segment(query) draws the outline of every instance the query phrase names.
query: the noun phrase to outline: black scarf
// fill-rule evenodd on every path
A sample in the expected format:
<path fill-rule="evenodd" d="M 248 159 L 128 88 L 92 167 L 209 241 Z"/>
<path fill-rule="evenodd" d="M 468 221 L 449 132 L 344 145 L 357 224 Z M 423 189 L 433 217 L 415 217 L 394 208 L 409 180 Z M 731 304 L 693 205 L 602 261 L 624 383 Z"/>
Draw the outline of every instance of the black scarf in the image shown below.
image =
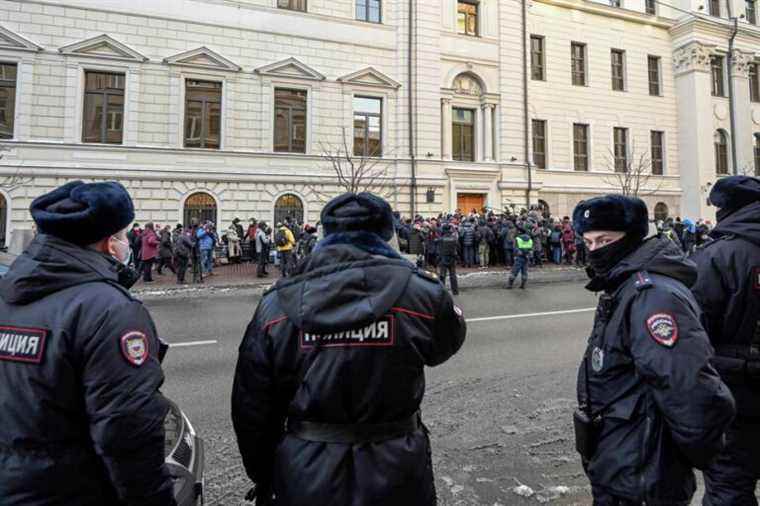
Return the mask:
<path fill-rule="evenodd" d="M 627 235 L 619 240 L 588 253 L 589 264 L 594 277 L 604 277 L 622 260 L 641 245 L 642 241 L 640 237 Z"/>

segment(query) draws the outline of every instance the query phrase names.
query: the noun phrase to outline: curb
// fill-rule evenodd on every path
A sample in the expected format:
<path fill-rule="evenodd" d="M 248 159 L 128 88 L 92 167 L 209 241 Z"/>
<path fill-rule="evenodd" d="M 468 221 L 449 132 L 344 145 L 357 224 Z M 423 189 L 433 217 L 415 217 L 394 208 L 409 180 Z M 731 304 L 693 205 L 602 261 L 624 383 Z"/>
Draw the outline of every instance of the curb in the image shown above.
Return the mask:
<path fill-rule="evenodd" d="M 165 288 L 139 288 L 131 292 L 137 298 L 144 301 L 169 300 L 189 298 L 198 298 L 216 295 L 228 295 L 260 297 L 273 283 L 239 283 L 226 285 L 208 286 L 193 286 L 187 287 L 169 286 Z M 477 272 L 458 275 L 459 287 L 464 290 L 505 287 L 509 270 Z M 584 269 L 572 268 L 554 271 L 537 271 L 529 272 L 528 286 L 536 284 L 580 282 L 588 280 Z"/>

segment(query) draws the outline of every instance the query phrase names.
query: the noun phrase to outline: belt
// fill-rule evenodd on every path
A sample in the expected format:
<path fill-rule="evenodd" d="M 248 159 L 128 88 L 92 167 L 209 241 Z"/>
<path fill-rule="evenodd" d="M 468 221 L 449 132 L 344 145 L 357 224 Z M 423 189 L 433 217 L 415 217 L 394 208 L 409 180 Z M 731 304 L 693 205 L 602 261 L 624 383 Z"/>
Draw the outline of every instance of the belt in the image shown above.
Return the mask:
<path fill-rule="evenodd" d="M 420 410 L 409 417 L 401 420 L 381 423 L 353 424 L 334 424 L 300 420 L 289 418 L 286 423 L 288 433 L 300 439 L 316 442 L 353 444 L 362 443 L 376 443 L 400 437 L 418 430 L 422 426 Z"/>

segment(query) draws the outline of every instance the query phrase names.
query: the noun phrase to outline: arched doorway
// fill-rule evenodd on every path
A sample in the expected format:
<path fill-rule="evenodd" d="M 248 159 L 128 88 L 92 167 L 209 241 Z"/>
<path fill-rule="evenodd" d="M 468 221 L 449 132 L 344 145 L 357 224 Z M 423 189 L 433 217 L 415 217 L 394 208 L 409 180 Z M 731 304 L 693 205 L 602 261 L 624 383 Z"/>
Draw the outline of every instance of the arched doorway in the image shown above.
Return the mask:
<path fill-rule="evenodd" d="M 205 192 L 196 192 L 187 197 L 184 204 L 183 223 L 185 227 L 189 227 L 194 219 L 199 223 L 210 221 L 216 225 L 217 221 L 217 207 L 215 199 L 209 194 Z"/>
<path fill-rule="evenodd" d="M 655 221 L 659 222 L 660 221 L 664 221 L 668 218 L 669 214 L 669 210 L 667 204 L 660 202 L 655 205 L 654 211 L 654 215 Z"/>
<path fill-rule="evenodd" d="M 8 214 L 8 207 L 6 199 L 1 193 L 0 196 L 0 248 L 4 248 L 6 245 L 6 226 Z"/>
<path fill-rule="evenodd" d="M 286 217 L 290 217 L 296 224 L 304 224 L 304 207 L 301 198 L 294 194 L 289 193 L 280 196 L 276 201 L 274 207 L 274 224 L 280 223 L 284 223 Z"/>

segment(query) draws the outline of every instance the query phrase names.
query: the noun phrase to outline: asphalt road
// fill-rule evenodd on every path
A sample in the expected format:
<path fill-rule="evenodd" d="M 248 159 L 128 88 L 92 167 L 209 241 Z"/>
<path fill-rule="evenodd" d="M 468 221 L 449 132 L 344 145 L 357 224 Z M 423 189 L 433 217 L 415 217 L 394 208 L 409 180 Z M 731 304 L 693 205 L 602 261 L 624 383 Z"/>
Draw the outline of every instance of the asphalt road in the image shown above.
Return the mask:
<path fill-rule="evenodd" d="M 439 505 L 523 505 L 547 503 L 561 505 L 590 505 L 590 491 L 573 446 L 571 417 L 575 404 L 576 370 L 592 321 L 595 298 L 578 284 L 537 285 L 525 290 L 484 289 L 464 291 L 458 300 L 468 320 L 468 337 L 461 351 L 447 363 L 427 371 L 427 392 L 422 415 L 431 432 Z M 147 303 L 164 338 L 175 344 L 164 364 L 167 379 L 163 391 L 184 409 L 207 444 L 206 502 L 212 505 L 238 505 L 250 485 L 242 468 L 230 420 L 230 393 L 238 345 L 258 299 L 232 293 L 216 294 L 213 298 L 161 299 Z"/>

